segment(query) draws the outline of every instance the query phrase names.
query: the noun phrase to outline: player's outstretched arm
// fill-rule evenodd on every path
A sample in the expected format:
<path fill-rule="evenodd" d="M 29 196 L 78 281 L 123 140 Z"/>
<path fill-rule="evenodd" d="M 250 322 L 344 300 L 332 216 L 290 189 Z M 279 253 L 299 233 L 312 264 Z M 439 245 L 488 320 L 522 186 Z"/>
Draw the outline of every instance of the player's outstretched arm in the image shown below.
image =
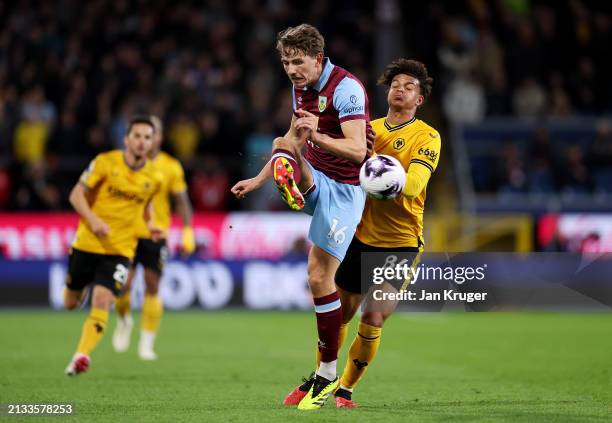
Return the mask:
<path fill-rule="evenodd" d="M 317 131 L 318 118 L 313 114 L 299 108 L 296 112 L 299 117 L 295 122 L 295 126 L 298 131 L 308 131 L 310 140 L 319 147 L 337 156 L 359 163 L 363 161 L 367 153 L 366 130 L 366 122 L 362 119 L 356 119 L 343 122 L 340 125 L 345 138 L 333 138 Z"/>
<path fill-rule="evenodd" d="M 74 209 L 87 223 L 95 235 L 99 237 L 105 237 L 109 232 L 109 226 L 92 211 L 86 196 L 86 192 L 90 189 L 81 182 L 78 182 L 73 188 L 68 199 Z"/>
<path fill-rule="evenodd" d="M 243 199 L 248 193 L 260 188 L 268 179 L 272 177 L 270 166 L 268 161 L 263 167 L 259 174 L 253 178 L 248 179 L 240 181 L 231 188 L 231 192 L 239 199 Z"/>
<path fill-rule="evenodd" d="M 151 200 L 149 200 L 144 209 L 144 213 L 143 218 L 150 233 L 153 241 L 158 241 L 163 238 L 164 234 L 163 230 L 156 225 L 155 226 L 153 215 L 154 217 L 154 212 Z"/>

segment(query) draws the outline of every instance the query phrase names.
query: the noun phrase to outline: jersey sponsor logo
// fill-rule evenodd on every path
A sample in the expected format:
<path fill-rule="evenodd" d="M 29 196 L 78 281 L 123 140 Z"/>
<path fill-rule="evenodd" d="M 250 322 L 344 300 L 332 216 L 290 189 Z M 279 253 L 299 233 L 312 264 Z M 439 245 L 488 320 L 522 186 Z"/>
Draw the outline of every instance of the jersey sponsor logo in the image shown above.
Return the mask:
<path fill-rule="evenodd" d="M 404 139 L 402 138 L 397 138 L 393 143 L 393 148 L 396 150 L 401 150 L 406 144 Z"/>
<path fill-rule="evenodd" d="M 349 100 L 350 100 L 351 103 L 356 104 L 357 104 L 357 96 L 355 95 L 351 95 Z"/>
<path fill-rule="evenodd" d="M 435 162 L 437 158 L 438 154 L 438 153 L 433 150 L 431 150 L 428 148 L 421 148 L 418 150 L 418 154 L 426 156 L 431 162 Z"/>
<path fill-rule="evenodd" d="M 362 112 L 364 108 L 362 107 L 364 106 L 357 106 L 353 107 L 350 107 L 344 110 L 344 113 L 348 115 L 351 114 L 353 114 L 357 112 Z"/>
<path fill-rule="evenodd" d="M 327 105 L 327 97 L 325 96 L 319 96 L 318 101 L 318 109 L 321 114 L 326 109 Z"/>
<path fill-rule="evenodd" d="M 112 197 L 129 201 L 134 201 L 138 203 L 143 203 L 144 199 L 138 196 L 137 194 L 124 191 L 109 185 L 108 190 L 109 193 L 111 197 Z"/>

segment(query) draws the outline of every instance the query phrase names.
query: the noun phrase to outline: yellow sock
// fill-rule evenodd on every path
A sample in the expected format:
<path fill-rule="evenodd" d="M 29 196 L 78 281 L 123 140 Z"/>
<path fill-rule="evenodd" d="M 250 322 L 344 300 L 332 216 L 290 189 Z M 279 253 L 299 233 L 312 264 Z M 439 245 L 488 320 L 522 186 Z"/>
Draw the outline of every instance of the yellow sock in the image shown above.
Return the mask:
<path fill-rule="evenodd" d="M 341 386 L 351 389 L 356 385 L 374 359 L 379 347 L 382 328 L 373 326 L 360 322 L 357 335 L 351 346 L 344 371 L 340 381 Z"/>
<path fill-rule="evenodd" d="M 343 344 L 346 338 L 349 324 L 348 323 L 346 324 L 342 323 L 340 327 L 339 336 L 338 351 L 340 351 Z M 316 364 L 315 369 L 318 369 L 321 361 L 321 354 L 317 346 L 316 351 Z"/>
<path fill-rule="evenodd" d="M 142 330 L 145 331 L 154 333 L 158 330 L 163 312 L 163 306 L 159 295 L 145 295 L 143 304 L 142 313 Z"/>
<path fill-rule="evenodd" d="M 109 312 L 108 310 L 96 308 L 92 308 L 88 317 L 84 323 L 80 340 L 76 351 L 89 356 L 103 336 L 105 330 L 107 325 Z"/>
<path fill-rule="evenodd" d="M 123 294 L 123 295 L 116 297 L 115 302 L 115 307 L 116 311 L 119 316 L 124 317 L 130 313 L 131 296 L 129 291 Z"/>

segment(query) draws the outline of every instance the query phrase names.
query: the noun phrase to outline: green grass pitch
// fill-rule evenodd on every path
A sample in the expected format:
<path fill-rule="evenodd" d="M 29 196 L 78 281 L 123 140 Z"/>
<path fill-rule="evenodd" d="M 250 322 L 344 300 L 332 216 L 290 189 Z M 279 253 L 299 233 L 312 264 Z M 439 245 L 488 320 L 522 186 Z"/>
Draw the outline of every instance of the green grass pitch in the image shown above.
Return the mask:
<path fill-rule="evenodd" d="M 336 410 L 332 400 L 320 411 L 302 412 L 280 405 L 284 396 L 314 365 L 315 327 L 313 313 L 227 311 L 166 313 L 158 341 L 159 361 L 142 363 L 136 356 L 136 336 L 129 351 L 120 355 L 112 351 L 109 331 L 92 357 L 91 371 L 74 379 L 64 376 L 63 371 L 76 345 L 85 312 L 30 311 L 0 311 L 0 403 L 74 403 L 77 414 L 71 417 L 0 417 L 4 421 L 140 421 L 144 422 L 229 421 L 239 422 L 300 421 L 342 422 L 367 421 L 437 422 L 498 421 L 514 422 L 555 421 L 565 422 L 610 421 L 612 414 L 612 314 L 547 313 L 537 314 L 496 313 L 464 313 L 396 314 L 385 327 L 380 353 L 353 396 L 360 406 L 358 410 Z M 353 325 L 339 363 L 341 369 L 354 332 Z"/>

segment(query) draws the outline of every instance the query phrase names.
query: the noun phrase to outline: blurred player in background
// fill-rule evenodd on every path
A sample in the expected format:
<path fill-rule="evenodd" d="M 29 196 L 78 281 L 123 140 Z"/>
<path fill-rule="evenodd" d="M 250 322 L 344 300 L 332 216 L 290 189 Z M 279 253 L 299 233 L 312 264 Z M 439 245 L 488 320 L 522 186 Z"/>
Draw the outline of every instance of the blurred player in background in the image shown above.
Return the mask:
<path fill-rule="evenodd" d="M 163 181 L 160 189 L 153 198 L 152 202 L 155 225 L 163 231 L 162 239 L 153 240 L 143 221 L 138 226 L 138 244 L 127 282 L 115 303 L 118 316 L 117 323 L 113 336 L 113 347 L 118 352 L 125 352 L 129 347 L 133 321 L 130 311 L 130 293 L 136 265 L 140 263 L 144 269 L 145 293 L 142 309 L 141 333 L 138 351 L 139 357 L 144 360 L 154 360 L 158 357 L 154 351 L 154 343 L 163 312 L 163 306 L 159 294 L 159 283 L 167 255 L 166 241 L 172 218 L 171 198 L 174 199 L 176 209 L 183 223 L 182 240 L 182 254 L 191 255 L 195 249 L 194 232 L 192 228 L 192 208 L 187 192 L 187 187 L 182 166 L 179 161 L 160 149 L 163 139 L 163 128 L 161 120 L 156 116 L 150 116 L 155 128 L 153 146 L 148 155 L 149 159 L 163 176 Z"/>
<path fill-rule="evenodd" d="M 237 183 L 231 190 L 239 198 L 260 187 L 272 176 L 282 197 L 293 210 L 303 210 L 312 217 L 308 238 L 313 242 L 308 259 L 308 282 L 314 300 L 321 359 L 307 392 L 291 392 L 285 401 L 286 405 L 298 405 L 298 409 L 316 409 L 321 407 L 338 385 L 336 370 L 339 333 L 342 317 L 340 298 L 334 283 L 334 275 L 344 257 L 363 210 L 365 195 L 359 186 L 359 169 L 366 156 L 366 129 L 369 125 L 368 99 L 362 84 L 349 72 L 333 64 L 324 55 L 324 39 L 316 28 L 305 24 L 283 30 L 277 37 L 277 48 L 285 71 L 293 84 L 293 115 L 290 128 L 286 135 L 274 140 L 271 160 L 256 177 Z"/>
<path fill-rule="evenodd" d="M 425 64 L 414 60 L 400 59 L 389 64 L 377 82 L 388 87 L 388 115 L 371 122 L 376 135 L 374 146 L 375 153 L 389 155 L 398 159 L 407 170 L 405 186 L 401 195 L 391 200 L 379 200 L 367 198 L 363 214 L 355 235 L 350 245 L 345 259 L 340 266 L 335 279 L 342 302 L 343 320 L 339 343 L 343 343 L 348 325 L 361 303 L 367 287 L 361 287 L 361 253 L 399 253 L 413 264 L 423 247 L 423 216 L 427 184 L 439 161 L 441 142 L 440 134 L 433 128 L 415 117 L 417 110 L 427 99 L 431 91 L 433 79 L 428 76 Z M 340 409 L 357 407 L 351 396 L 354 388 L 374 359 L 378 350 L 384 322 L 395 308 L 396 302 L 389 304 L 373 306 L 366 304 L 360 319 L 357 334 L 350 348 L 339 389 L 335 393 L 336 404 Z"/>
<path fill-rule="evenodd" d="M 75 309 L 81 304 L 87 286 L 92 285 L 91 302 L 91 311 L 83 326 L 81 337 L 74 355 L 65 372 L 71 376 L 87 371 L 90 363 L 90 355 L 104 334 L 108 320 L 109 309 L 120 290 L 127 281 L 129 265 L 135 253 L 137 241 L 136 225 L 140 220 L 154 238 L 161 236 L 161 232 L 155 225 L 152 219 L 151 200 L 162 184 L 162 176 L 148 160 L 147 156 L 153 144 L 155 128 L 149 117 L 136 117 L 130 121 L 124 138 L 125 150 L 115 150 L 97 155 L 70 193 L 70 203 L 81 217 L 68 260 L 68 273 L 64 298 L 64 304 L 67 309 Z"/>

